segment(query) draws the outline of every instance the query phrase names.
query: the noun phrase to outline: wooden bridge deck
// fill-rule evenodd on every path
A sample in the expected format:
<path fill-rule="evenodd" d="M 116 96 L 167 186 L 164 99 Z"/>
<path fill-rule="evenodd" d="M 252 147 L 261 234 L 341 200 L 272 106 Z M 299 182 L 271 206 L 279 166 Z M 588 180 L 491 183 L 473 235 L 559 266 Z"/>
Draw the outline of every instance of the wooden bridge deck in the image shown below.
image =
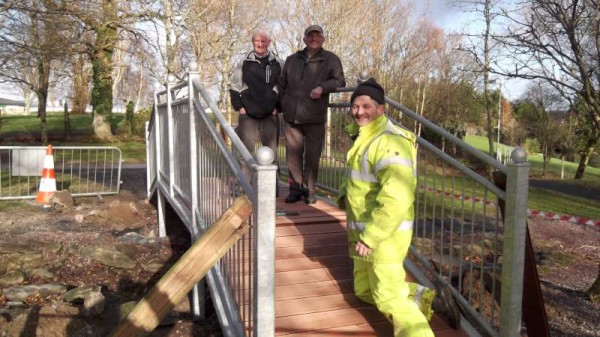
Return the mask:
<path fill-rule="evenodd" d="M 278 210 L 286 210 L 286 215 L 277 217 L 276 228 L 275 323 L 277 336 L 327 337 L 346 336 L 374 336 L 393 337 L 392 326 L 374 307 L 355 298 L 352 288 L 352 262 L 348 256 L 344 212 L 321 200 L 312 205 L 307 205 L 303 202 L 292 204 L 285 204 L 280 196 L 277 205 Z M 436 336 L 441 337 L 467 336 L 463 331 L 452 329 L 440 316 L 435 315 L 430 323 Z M 287 191 L 282 191 L 285 197 Z"/>

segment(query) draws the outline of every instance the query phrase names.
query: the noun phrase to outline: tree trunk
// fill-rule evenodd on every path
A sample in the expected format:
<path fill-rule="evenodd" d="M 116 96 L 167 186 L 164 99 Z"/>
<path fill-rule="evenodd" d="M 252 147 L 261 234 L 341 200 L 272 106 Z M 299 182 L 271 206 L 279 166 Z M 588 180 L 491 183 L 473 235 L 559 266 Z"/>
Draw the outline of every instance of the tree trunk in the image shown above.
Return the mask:
<path fill-rule="evenodd" d="M 70 118 L 69 114 L 68 105 L 66 101 L 64 104 L 64 129 L 67 136 L 67 140 L 70 136 L 71 130 Z"/>
<path fill-rule="evenodd" d="M 93 50 L 90 56 L 92 63 L 93 78 L 92 101 L 94 109 L 93 127 L 95 135 L 99 140 L 104 141 L 112 142 L 117 140 L 112 133 L 108 119 L 112 111 L 113 97 L 112 86 L 113 82 L 112 75 L 112 58 L 117 38 L 117 30 L 113 25 L 117 17 L 115 4 L 110 1 L 102 0 L 103 16 L 103 24 L 96 28 Z"/>
<path fill-rule="evenodd" d="M 48 88 L 40 88 L 36 93 L 38 100 L 38 116 L 40 120 L 40 124 L 41 142 L 44 145 L 48 145 L 48 138 L 46 118 L 47 114 L 46 112 L 46 108 L 48 93 L 47 94 Z"/>
<path fill-rule="evenodd" d="M 595 303 L 600 303 L 600 265 L 599 265 L 597 278 L 588 291 L 586 292 L 591 301 Z"/>
<path fill-rule="evenodd" d="M 36 94 L 38 98 L 38 116 L 40 119 L 40 125 L 41 141 L 43 145 L 48 145 L 48 137 L 46 119 L 47 114 L 46 112 L 46 108 L 48 96 L 49 83 L 50 71 L 50 67 L 51 61 L 47 58 L 42 58 L 37 62 L 37 66 L 38 74 L 37 83 Z"/>
<path fill-rule="evenodd" d="M 596 142 L 596 140 L 589 140 L 584 149 L 585 150 L 581 152 L 581 156 L 577 170 L 575 175 L 575 179 L 582 179 L 584 175 L 585 171 L 586 168 L 590 158 L 594 150 L 594 145 Z"/>
<path fill-rule="evenodd" d="M 90 97 L 89 83 L 90 79 L 89 72 L 89 68 L 86 67 L 87 63 L 85 56 L 81 55 L 76 58 L 73 71 L 73 89 L 71 101 L 72 103 L 71 110 L 71 114 L 84 114 L 89 103 Z"/>

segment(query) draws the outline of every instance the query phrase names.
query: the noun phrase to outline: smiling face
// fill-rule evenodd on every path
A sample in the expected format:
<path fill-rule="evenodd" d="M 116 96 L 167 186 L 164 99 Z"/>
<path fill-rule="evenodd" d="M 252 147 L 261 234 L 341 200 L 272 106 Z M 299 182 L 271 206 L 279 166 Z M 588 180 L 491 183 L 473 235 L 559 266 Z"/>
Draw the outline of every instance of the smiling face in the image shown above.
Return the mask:
<path fill-rule="evenodd" d="M 258 33 L 253 36 L 252 41 L 254 53 L 258 56 L 261 57 L 266 55 L 271 42 L 270 38 L 265 34 L 261 33 Z"/>
<path fill-rule="evenodd" d="M 376 103 L 370 96 L 365 95 L 361 95 L 356 97 L 352 103 L 351 110 L 352 116 L 356 122 L 360 127 L 367 125 L 380 116 L 384 114 L 384 105 Z"/>
<path fill-rule="evenodd" d="M 306 35 L 303 40 L 307 47 L 308 53 L 312 53 L 316 52 L 321 49 L 323 44 L 325 40 L 325 38 L 321 32 L 315 30 Z"/>

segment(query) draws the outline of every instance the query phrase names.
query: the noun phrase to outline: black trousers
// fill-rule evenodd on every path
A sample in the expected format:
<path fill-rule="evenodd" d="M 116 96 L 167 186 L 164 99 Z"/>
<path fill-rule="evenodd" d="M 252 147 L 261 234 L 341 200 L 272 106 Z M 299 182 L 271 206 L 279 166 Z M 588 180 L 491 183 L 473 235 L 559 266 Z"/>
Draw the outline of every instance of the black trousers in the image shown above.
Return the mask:
<path fill-rule="evenodd" d="M 290 191 L 298 186 L 308 190 L 309 194 L 315 194 L 315 184 L 318 178 L 319 162 L 322 151 L 325 133 L 325 123 L 307 124 L 297 124 L 285 122 L 284 130 L 286 145 L 286 157 L 290 181 Z"/>

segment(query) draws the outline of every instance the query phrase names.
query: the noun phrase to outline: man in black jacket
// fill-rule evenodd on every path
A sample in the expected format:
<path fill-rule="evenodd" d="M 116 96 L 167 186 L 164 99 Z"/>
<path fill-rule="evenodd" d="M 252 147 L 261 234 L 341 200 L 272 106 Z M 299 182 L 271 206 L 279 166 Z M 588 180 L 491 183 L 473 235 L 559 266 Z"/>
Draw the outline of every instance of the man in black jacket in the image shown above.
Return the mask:
<path fill-rule="evenodd" d="M 258 143 L 271 148 L 276 156 L 278 143 L 279 129 L 278 111 L 280 110 L 280 103 L 276 86 L 282 70 L 282 62 L 268 50 L 271 40 L 267 31 L 262 29 L 258 29 L 253 32 L 252 39 L 253 50 L 246 55 L 245 59 L 236 66 L 230 86 L 230 95 L 232 107 L 240 114 L 236 132 L 248 150 L 253 154 Z M 249 182 L 252 176 L 249 168 L 243 162 L 242 167 L 246 178 Z"/>
<path fill-rule="evenodd" d="M 304 32 L 304 41 L 306 48 L 293 54 L 287 58 L 278 84 L 281 101 L 283 116 L 285 123 L 284 130 L 286 141 L 286 155 L 289 171 L 290 193 L 285 199 L 285 203 L 293 203 L 305 198 L 305 202 L 311 204 L 316 202 L 315 191 L 315 185 L 318 175 L 319 162 L 324 140 L 329 94 L 339 87 L 345 87 L 344 73 L 340 59 L 334 53 L 324 50 L 322 46 L 325 40 L 323 29 L 317 25 L 310 25 Z"/>

